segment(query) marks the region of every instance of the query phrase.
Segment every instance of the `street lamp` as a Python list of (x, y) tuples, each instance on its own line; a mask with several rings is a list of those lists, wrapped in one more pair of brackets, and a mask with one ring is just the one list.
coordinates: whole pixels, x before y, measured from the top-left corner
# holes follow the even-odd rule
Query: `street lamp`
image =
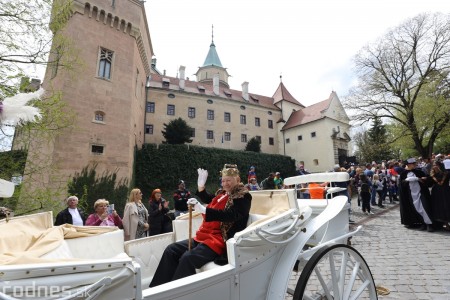
[(145, 145), (146, 125), (147, 108), (148, 102), (148, 97), (150, 85), (151, 79), (151, 75), (148, 75), (146, 80), (145, 89), (145, 97), (144, 114), (144, 143)]

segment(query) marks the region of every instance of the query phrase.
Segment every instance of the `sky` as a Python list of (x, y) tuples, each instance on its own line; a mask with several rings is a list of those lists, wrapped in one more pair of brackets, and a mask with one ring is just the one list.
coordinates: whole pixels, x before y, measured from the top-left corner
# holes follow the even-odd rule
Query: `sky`
[(245, 81), (249, 82), (249, 92), (270, 97), (275, 93), (281, 79), (288, 90), (301, 103), (307, 106), (326, 99), (335, 90), (341, 100), (347, 95), (350, 88), (357, 81), (354, 75), (352, 59), (365, 45), (375, 42), (393, 28), (399, 25), (408, 19), (425, 12), (435, 12), (450, 13), (450, 1), (446, 0), (259, 0), (148, 0), (145, 5), (150, 33), (158, 70), (165, 71), (168, 76), (176, 77), (180, 65), (186, 66), (186, 76), (192, 80), (196, 80), (195, 74), (206, 58), (212, 38), (212, 24), (214, 28), (214, 42), (223, 67), (228, 68), (230, 89), (241, 90), (241, 84)]

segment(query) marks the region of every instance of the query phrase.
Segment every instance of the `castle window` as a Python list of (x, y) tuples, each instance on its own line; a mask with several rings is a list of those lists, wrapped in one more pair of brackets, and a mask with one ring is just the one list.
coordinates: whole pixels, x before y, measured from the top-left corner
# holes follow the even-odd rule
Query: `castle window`
[(213, 102), (213, 100), (209, 99), (207, 101), (208, 104), (212, 104)]
[(299, 142), (300, 141), (302, 140), (302, 135), (300, 135), (297, 137)]
[(195, 118), (196, 114), (196, 109), (193, 107), (188, 107), (188, 117), (191, 118)]
[(100, 48), (99, 64), (98, 73), (98, 77), (105, 79), (111, 79), (111, 72), (113, 56), (113, 51), (108, 50), (103, 48)]
[(261, 136), (255, 136), (256, 140), (260, 143), (261, 143)]
[(316, 137), (316, 132), (311, 132), (311, 136), (312, 138)]
[(207, 110), (207, 120), (214, 120), (214, 110)]
[(290, 142), (290, 138), (287, 138), (286, 140), (286, 144), (289, 144)]
[(269, 137), (269, 145), (274, 145), (274, 138), (273, 137)]
[(231, 98), (232, 94), (229, 90), (225, 89), (223, 91), (225, 95), (229, 98)]
[(205, 87), (201, 85), (198, 85), (198, 89), (200, 93), (205, 93)]
[(91, 153), (95, 155), (102, 155), (104, 152), (104, 146), (100, 145), (91, 145)]
[(274, 129), (273, 128), (273, 120), (268, 120), (268, 128)]
[(195, 137), (195, 128), (191, 128), (191, 137)]
[(260, 127), (260, 118), (259, 117), (255, 117), (255, 125), (256, 127)]
[(246, 143), (247, 141), (247, 135), (245, 134), (241, 134), (241, 142), (242, 142)]
[(314, 158), (313, 163), (315, 166), (319, 165), (319, 163), (318, 159), (315, 159)]
[(146, 112), (149, 113), (155, 113), (155, 102), (147, 102), (146, 108)]
[(229, 112), (225, 112), (224, 115), (224, 122), (231, 122), (231, 114)]
[(271, 115), (272, 115), (272, 111), (268, 111), (268, 114)]
[(207, 130), (207, 139), (214, 139), (214, 132), (211, 130)]
[(153, 129), (154, 129), (152, 124), (146, 124), (145, 127), (145, 134), (153, 134)]
[(231, 139), (231, 132), (225, 132), (224, 135), (224, 140), (226, 141), (230, 141)]
[(242, 109), (240, 110), (245, 110), (247, 108), (243, 105), (239, 107)]
[(175, 105), (168, 104), (167, 107), (167, 115), (175, 115)]
[(246, 116), (244, 115), (240, 115), (240, 124), (241, 124), (245, 125), (246, 123)]
[(162, 81), (162, 86), (165, 87), (169, 88), (170, 86), (170, 79), (166, 78), (163, 78)]
[(168, 96), (168, 98), (172, 98), (171, 99), (175, 98), (175, 95), (173, 93), (169, 93)]
[(96, 111), (94, 117), (94, 122), (104, 123), (105, 119), (105, 113), (101, 111)]

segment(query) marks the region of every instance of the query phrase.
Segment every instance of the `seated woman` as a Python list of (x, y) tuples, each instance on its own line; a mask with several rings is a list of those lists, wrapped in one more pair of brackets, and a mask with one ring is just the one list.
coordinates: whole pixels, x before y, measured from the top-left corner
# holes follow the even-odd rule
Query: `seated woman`
[(198, 169), (198, 190), (196, 194), (203, 202), (209, 204), (205, 207), (194, 198), (188, 199), (188, 204), (193, 205), (195, 210), (203, 214), (203, 221), (192, 242), (191, 250), (189, 250), (189, 240), (185, 240), (174, 243), (168, 246), (165, 250), (160, 261), (150, 286), (151, 287), (157, 286), (171, 281), (195, 274), (197, 269), (208, 263), (226, 255), (226, 240), (233, 237), (235, 233), (245, 229), (249, 215), (250, 207), (252, 198), (249, 192), (240, 181), (239, 172), (236, 165), (225, 165), (222, 171), (222, 188), (214, 195), (207, 193), (205, 189), (205, 185), (208, 174), (207, 170)]
[(95, 213), (91, 214), (87, 219), (85, 225), (88, 226), (116, 226), (123, 229), (122, 220), (116, 211), (117, 210), (113, 210), (111, 214), (108, 214), (109, 201), (102, 199), (98, 199), (94, 204), (94, 209)]
[(169, 211), (168, 204), (170, 203), (163, 198), (162, 197), (162, 193), (160, 189), (155, 189), (152, 193), (149, 202), (149, 215), (148, 219), (149, 229), (149, 235), (151, 236), (169, 232), (173, 231), (172, 230), (172, 220), (167, 214)]

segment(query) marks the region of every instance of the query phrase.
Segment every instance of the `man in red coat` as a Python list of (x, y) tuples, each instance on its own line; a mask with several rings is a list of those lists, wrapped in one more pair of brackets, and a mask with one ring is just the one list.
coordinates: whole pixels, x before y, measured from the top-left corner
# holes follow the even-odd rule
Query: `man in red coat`
[(198, 169), (198, 190), (196, 194), (202, 202), (207, 204), (206, 208), (194, 198), (189, 198), (188, 203), (195, 206), (193, 208), (203, 214), (203, 221), (192, 242), (191, 251), (188, 250), (188, 240), (179, 241), (170, 245), (166, 248), (150, 285), (152, 287), (195, 274), (197, 269), (211, 261), (222, 262), (224, 257), (226, 257), (226, 240), (233, 237), (235, 233), (245, 229), (248, 220), (251, 203), (251, 195), (241, 182), (238, 169), (236, 165), (225, 165), (222, 171), (222, 188), (214, 195), (208, 193), (205, 189), (205, 185), (208, 174), (207, 170)]

